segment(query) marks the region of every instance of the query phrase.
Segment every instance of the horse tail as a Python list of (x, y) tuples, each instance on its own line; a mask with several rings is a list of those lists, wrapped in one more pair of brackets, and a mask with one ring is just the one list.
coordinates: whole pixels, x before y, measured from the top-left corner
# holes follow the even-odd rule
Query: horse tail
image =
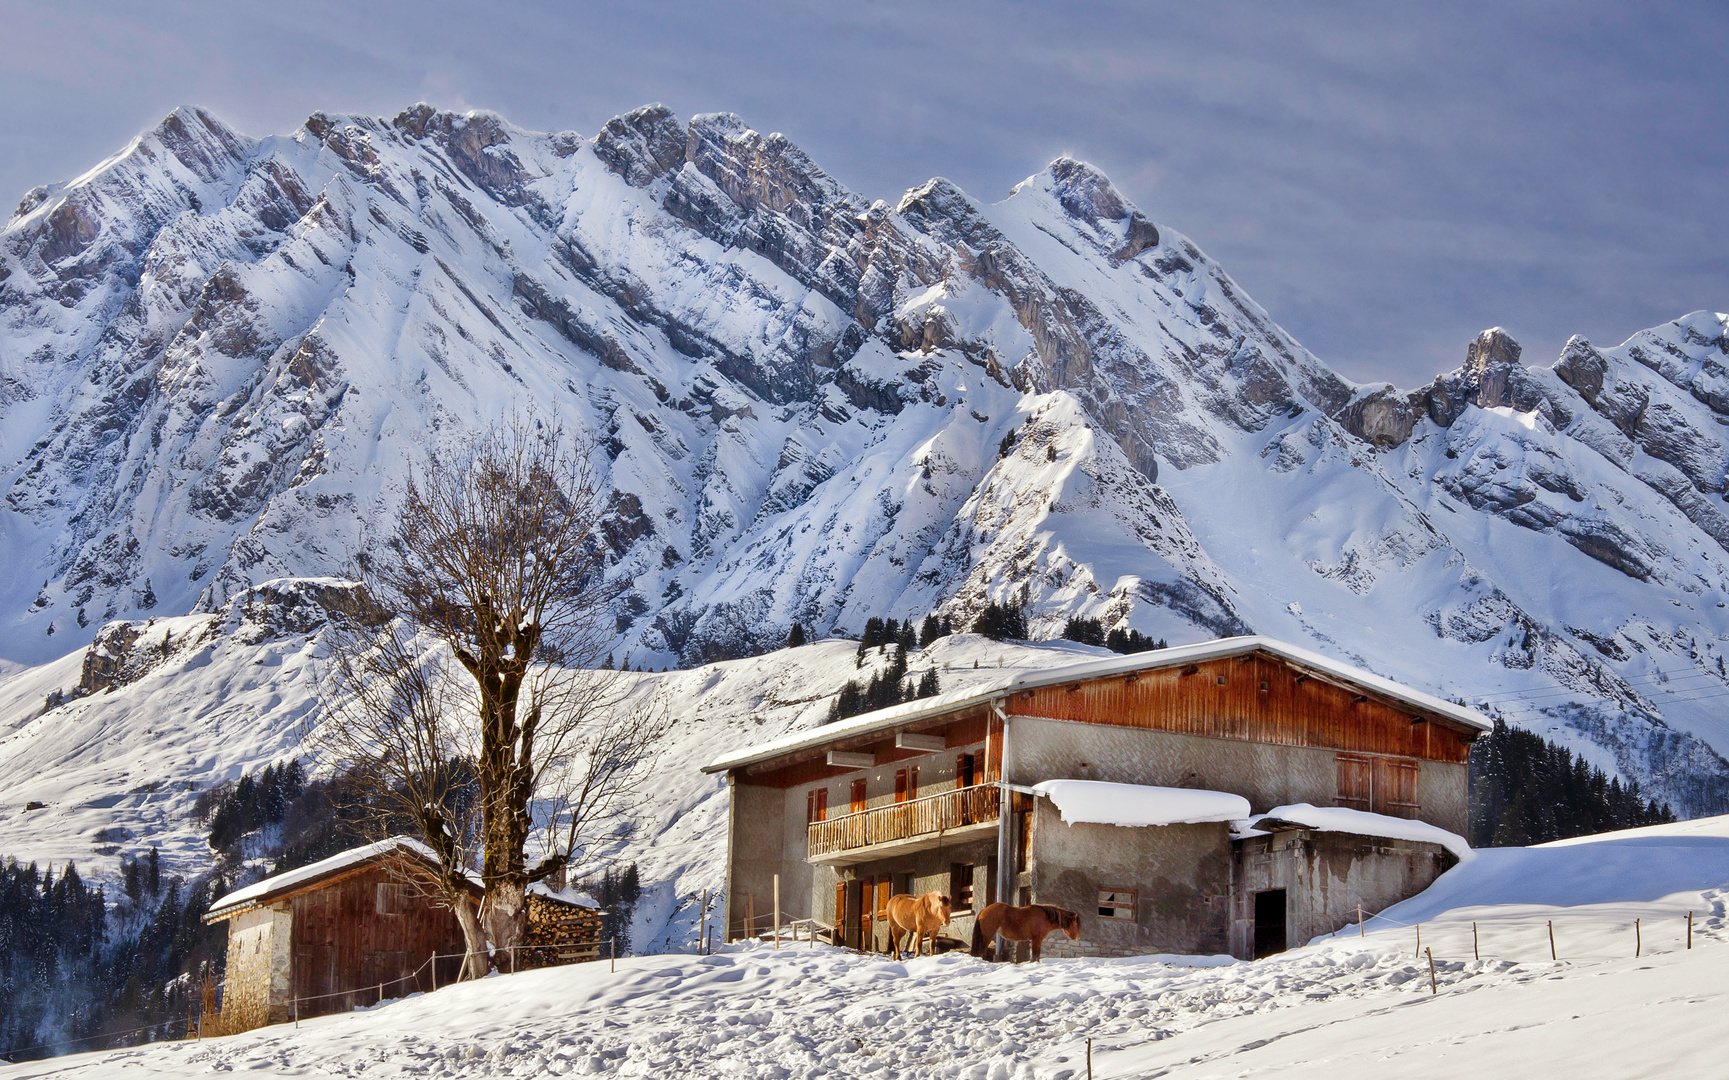
[(982, 957), (984, 953), (985, 941), (982, 924), (982, 911), (979, 917), (975, 918), (970, 954), (975, 957)]

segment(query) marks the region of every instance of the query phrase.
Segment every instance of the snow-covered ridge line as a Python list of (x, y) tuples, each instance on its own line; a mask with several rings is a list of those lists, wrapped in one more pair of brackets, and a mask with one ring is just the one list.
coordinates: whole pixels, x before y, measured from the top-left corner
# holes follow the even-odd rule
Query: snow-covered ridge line
[[(990, 601), (1024, 606), (1032, 636), (1051, 640), (1073, 616), (1183, 644), (1261, 634), (1543, 733), (1689, 814), (1729, 807), (1729, 668), (1729, 438), (1729, 319), (1698, 312), (1604, 348), (1574, 341), (1550, 366), (1525, 366), (1507, 335), (1488, 332), (1418, 397), (1352, 385), (1299, 345), (1193, 242), (1084, 163), (1060, 158), (993, 203), (936, 180), (882, 201), (848, 191), (789, 140), (716, 113), (685, 120), (652, 106), (615, 118), (592, 136), (528, 131), (492, 113), (457, 114), (420, 105), (388, 118), (316, 114), (292, 134), (252, 140), (201, 109), (180, 110), (74, 185), (41, 190), (0, 231), (0, 540), (18, 572), (0, 583), (0, 659), (20, 666), (0, 682), (0, 802), (10, 850), (90, 858), (102, 829), (160, 829), (185, 866), (208, 857), (185, 823), (163, 820), (185, 792), (294, 751), (298, 724), (316, 719), (315, 640), (247, 623), (198, 665), (178, 661), (186, 612), (214, 613), (268, 581), (336, 574), (391, 521), (409, 468), (428, 451), (530, 403), (544, 418), (596, 435), (613, 502), (601, 530), (614, 576), (628, 584), (615, 656), (635, 667), (686, 669), (650, 681), (726, 732), (689, 751), (689, 768), (816, 723), (827, 703), (807, 696), (854, 676), (845, 646), (751, 663), (799, 622), (812, 639), (856, 635), (871, 617), (920, 620), (933, 611), (964, 627)], [(78, 651), (99, 635), (120, 684), (48, 705), (80, 682)], [(662, 807), (701, 816), (720, 789), (698, 774)], [(990, 677), (999, 652), (1055, 663), (1061, 651), (960, 644)], [(642, 848), (674, 880), (697, 882), (696, 863)], [(695, 688), (716, 675), (740, 697), (723, 708)], [(958, 693), (974, 675), (941, 667), (943, 690)], [(775, 701), (758, 726), (742, 701)]]

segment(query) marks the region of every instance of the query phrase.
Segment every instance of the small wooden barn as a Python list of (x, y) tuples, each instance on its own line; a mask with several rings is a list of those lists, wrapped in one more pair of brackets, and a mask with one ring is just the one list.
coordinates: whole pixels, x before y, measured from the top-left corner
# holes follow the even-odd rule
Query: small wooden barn
[[(459, 976), (466, 944), (456, 915), (412, 882), (437, 864), (429, 850), (412, 839), (398, 836), (262, 880), (219, 899), (204, 917), (206, 922), (228, 921), (229, 933), (220, 1030), (232, 1033), (291, 1019), (339, 1012), (447, 984)], [(529, 898), (530, 927), (520, 967), (538, 967), (594, 957), (601, 913), (538, 887)], [(478, 905), (482, 890), (475, 882), (471, 898)]]

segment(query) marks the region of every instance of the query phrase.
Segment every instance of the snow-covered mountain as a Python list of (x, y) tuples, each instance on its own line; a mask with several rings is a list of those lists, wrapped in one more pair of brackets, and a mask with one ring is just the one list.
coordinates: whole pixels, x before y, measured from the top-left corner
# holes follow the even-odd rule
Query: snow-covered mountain
[[(390, 517), (409, 469), (427, 447), (524, 408), (594, 434), (610, 476), (612, 572), (630, 582), (617, 648), (635, 664), (708, 666), (777, 645), (795, 620), (818, 636), (856, 633), (870, 616), (968, 615), (992, 599), (1024, 603), (1039, 638), (1083, 614), (1180, 642), (1251, 630), (1289, 639), (1562, 738), (1692, 814), (1729, 804), (1729, 726), (1716, 705), (1729, 691), (1729, 515), (1722, 504), (1729, 465), (1729, 317), (1699, 312), (1602, 350), (1576, 338), (1552, 367), (1526, 367), (1504, 332), (1486, 331), (1460, 368), (1411, 393), (1348, 383), (1296, 343), (1193, 243), (1134, 208), (1091, 166), (1061, 158), (992, 205), (933, 179), (890, 205), (851, 193), (781, 135), (760, 135), (729, 114), (681, 120), (654, 106), (613, 119), (594, 137), (524, 131), (489, 113), (451, 114), (419, 105), (390, 120), (316, 114), (294, 134), (255, 141), (185, 108), (76, 181), (31, 191), (0, 233), (0, 543), (0, 662), (26, 667), (0, 682), (0, 777), (22, 776), (13, 743), (65, 709), (102, 709), (96, 698), (43, 707), (184, 617), (235, 634), (258, 606), (316, 607), (316, 587), (265, 582), (338, 574)], [(192, 752), (167, 783), (220, 779), (248, 762)], [(179, 701), (224, 693), (194, 666), (170, 665)], [(280, 647), (258, 646), (279, 659), (248, 676), (266, 697), (291, 666)], [(111, 723), (156, 724), (144, 695)], [(317, 649), (313, 624), (271, 639)], [(260, 735), (245, 744), (267, 761), (281, 741)]]

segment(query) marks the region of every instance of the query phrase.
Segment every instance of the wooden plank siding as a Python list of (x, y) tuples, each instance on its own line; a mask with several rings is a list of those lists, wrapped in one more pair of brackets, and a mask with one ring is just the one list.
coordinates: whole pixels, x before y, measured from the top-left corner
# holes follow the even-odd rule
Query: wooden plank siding
[[(1251, 653), (1203, 662), (1150, 669), (1013, 692), (1001, 699), (1008, 714), (1085, 723), (1131, 727), (1215, 738), (1454, 763), (1467, 761), (1471, 741), (1480, 733), (1362, 688), (1340, 684), (1324, 673), (1309, 672), (1265, 653)], [(743, 767), (749, 784), (788, 788), (843, 776), (858, 770), (826, 765), (826, 751), (872, 752), (877, 767), (921, 755), (921, 751), (895, 749), (893, 732), (876, 731), (837, 739), (833, 743)], [(948, 748), (976, 744), (989, 736), (990, 750), (980, 782), (992, 783), (1001, 778), (1002, 724), (987, 708), (973, 703), (949, 715), (927, 716), (907, 725), (904, 730), (944, 735)]]
[(1152, 729), (1209, 737), (1458, 763), (1468, 759), (1469, 737), (1412, 710), (1298, 671), (1264, 656), (1252, 654), (1190, 665), (1139, 672), (1017, 692), (1005, 700), (1005, 709), (1012, 714), (1089, 723)]
[[(386, 867), (374, 866), (292, 897), (292, 931), (293, 995), (303, 998), (298, 1014), (303, 1017), (350, 1010), (379, 1001), (379, 983), (384, 983), (384, 997), (392, 998), (432, 988), (431, 972), (423, 969), (432, 953), (461, 954), (466, 947), (456, 915), (419, 895)], [(443, 985), (457, 978), (463, 960), (459, 955), (439, 961), (438, 984)]]

